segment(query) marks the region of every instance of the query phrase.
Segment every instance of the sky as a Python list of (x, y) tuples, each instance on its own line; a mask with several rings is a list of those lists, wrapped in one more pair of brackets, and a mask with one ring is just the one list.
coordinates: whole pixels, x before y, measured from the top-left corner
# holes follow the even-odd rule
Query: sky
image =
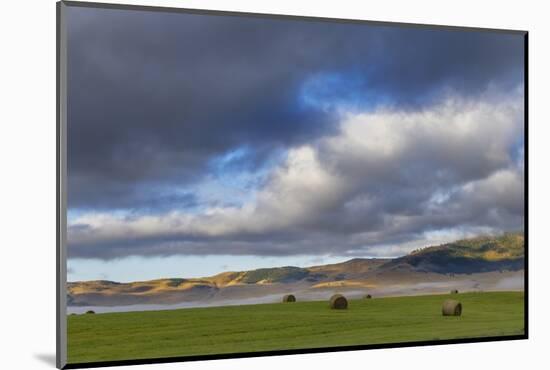
[(357, 257), (397, 257), (419, 247), (478, 235), (522, 230), (524, 218), (524, 61), (523, 36), (517, 33), (438, 29), (235, 16), (207, 15), (68, 7), (68, 281), (96, 279), (131, 281), (167, 277), (199, 277), (226, 271), (290, 265), (305, 266), (343, 261)]

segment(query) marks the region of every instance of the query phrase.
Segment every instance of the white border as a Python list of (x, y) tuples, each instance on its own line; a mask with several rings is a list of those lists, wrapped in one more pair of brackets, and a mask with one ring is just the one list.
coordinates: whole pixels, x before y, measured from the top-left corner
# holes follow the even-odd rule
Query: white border
[[(2, 90), (0, 165), (3, 174), (2, 187), (1, 238), (3, 297), (0, 307), (3, 368), (41, 369), (54, 367), (55, 341), (55, 223), (55, 182), (55, 0), (24, 0), (5, 2), (1, 15), (2, 67)], [(523, 341), (471, 344), (273, 357), (126, 367), (130, 369), (253, 369), (308, 368), (325, 369), (366, 367), (371, 368), (452, 369), (493, 369), (544, 368), (550, 335), (550, 317), (546, 311), (550, 304), (547, 288), (550, 241), (547, 222), (550, 205), (550, 178), (547, 161), (550, 156), (548, 141), (550, 136), (547, 89), (550, 84), (550, 24), (544, 2), (526, 1), (481, 1), (389, 0), (372, 2), (345, 0), (334, 2), (295, 0), (269, 0), (133, 1), (124, 1), (133, 4), (359, 19), (496, 28), (527, 29), (530, 33), (530, 190), (530, 340)]]

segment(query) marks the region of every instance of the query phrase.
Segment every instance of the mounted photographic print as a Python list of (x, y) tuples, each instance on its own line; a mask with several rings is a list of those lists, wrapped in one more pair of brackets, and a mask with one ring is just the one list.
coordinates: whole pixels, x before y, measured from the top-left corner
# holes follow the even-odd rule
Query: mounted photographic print
[(527, 109), (527, 31), (483, 29), (75, 2), (58, 2), (58, 368), (68, 368), (258, 356), (527, 338)]

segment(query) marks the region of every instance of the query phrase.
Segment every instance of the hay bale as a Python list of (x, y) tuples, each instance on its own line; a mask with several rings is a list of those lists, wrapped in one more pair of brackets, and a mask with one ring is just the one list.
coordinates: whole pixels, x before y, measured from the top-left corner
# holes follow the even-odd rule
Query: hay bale
[(94, 314), (96, 313), (92, 310), (88, 310), (87, 312), (86, 310), (86, 314)]
[(462, 310), (462, 305), (459, 301), (453, 300), (444, 300), (442, 308), (442, 312), (443, 316), (461, 316)]
[(458, 294), (459, 293), (458, 290), (454, 289), (453, 290), (452, 289), (450, 293), (453, 294)]
[(373, 297), (369, 294), (368, 293), (365, 297), (365, 299), (370, 299)]
[(334, 294), (330, 299), (330, 308), (333, 309), (347, 309), (348, 305), (347, 299), (342, 295), (340, 294)]
[(294, 295), (290, 294), (286, 295), (284, 295), (282, 301), (286, 303), (287, 302), (296, 302), (296, 299)]

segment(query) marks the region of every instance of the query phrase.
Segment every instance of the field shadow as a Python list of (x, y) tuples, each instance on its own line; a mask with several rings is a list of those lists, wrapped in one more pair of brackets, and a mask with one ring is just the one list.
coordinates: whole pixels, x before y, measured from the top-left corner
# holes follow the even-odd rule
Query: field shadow
[(43, 354), (34, 354), (34, 357), (42, 362), (53, 367), (56, 367), (56, 355), (51, 353), (45, 353), (47, 354), (41, 353)]

